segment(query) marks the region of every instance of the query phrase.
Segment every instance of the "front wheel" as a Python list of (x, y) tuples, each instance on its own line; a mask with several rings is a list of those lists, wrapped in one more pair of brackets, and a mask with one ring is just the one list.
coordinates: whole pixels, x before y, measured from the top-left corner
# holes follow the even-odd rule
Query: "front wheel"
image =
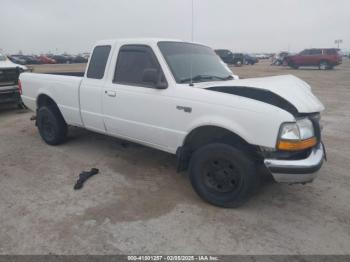
[(37, 113), (37, 124), (40, 134), (42, 138), (47, 144), (52, 145), (57, 145), (63, 143), (67, 135), (67, 129), (68, 131), (67, 125), (57, 107), (53, 106), (44, 106), (40, 107)]
[(232, 146), (221, 143), (214, 143), (202, 147), (195, 152), (190, 161), (190, 178), (192, 186), (202, 199), (214, 205), (224, 207), (236, 207), (244, 203), (252, 194), (258, 183), (258, 176), (256, 172), (256, 168), (253, 160), (249, 157), (247, 153)]

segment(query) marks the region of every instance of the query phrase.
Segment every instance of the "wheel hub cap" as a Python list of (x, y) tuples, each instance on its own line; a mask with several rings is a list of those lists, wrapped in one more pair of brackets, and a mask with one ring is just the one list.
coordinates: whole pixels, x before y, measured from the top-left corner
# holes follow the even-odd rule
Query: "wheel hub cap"
[(221, 192), (230, 192), (236, 190), (240, 182), (240, 175), (238, 171), (230, 161), (224, 160), (215, 160), (206, 166), (205, 171), (205, 182), (206, 186), (213, 190)]

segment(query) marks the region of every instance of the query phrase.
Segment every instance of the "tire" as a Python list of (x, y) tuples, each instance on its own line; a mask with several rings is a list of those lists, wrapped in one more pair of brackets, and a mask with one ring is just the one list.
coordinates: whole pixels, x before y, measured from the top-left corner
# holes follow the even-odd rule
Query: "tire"
[(288, 66), (294, 69), (298, 69), (300, 67), (296, 65), (295, 66), (294, 62), (290, 61), (288, 64)]
[(37, 124), (39, 131), (40, 135), (45, 142), (50, 145), (56, 145), (60, 144), (64, 142), (66, 138), (68, 129), (67, 125), (57, 107), (55, 106), (43, 106), (38, 109), (37, 116)]
[(279, 60), (278, 60), (274, 63), (278, 66), (282, 65), (281, 64), (281, 61)]
[(243, 63), (242, 60), (237, 60), (235, 64), (237, 66), (242, 66)]
[(322, 70), (328, 70), (329, 68), (329, 63), (326, 61), (320, 61), (319, 65), (319, 69)]
[(212, 143), (204, 146), (195, 151), (190, 161), (189, 172), (190, 170), (190, 180), (194, 189), (202, 199), (216, 206), (225, 207), (237, 207), (241, 205), (252, 195), (258, 184), (258, 177), (255, 164), (251, 157), (245, 152), (227, 144), (221, 143)]
[(245, 61), (244, 63), (245, 65), (249, 65), (250, 64), (249, 61)]

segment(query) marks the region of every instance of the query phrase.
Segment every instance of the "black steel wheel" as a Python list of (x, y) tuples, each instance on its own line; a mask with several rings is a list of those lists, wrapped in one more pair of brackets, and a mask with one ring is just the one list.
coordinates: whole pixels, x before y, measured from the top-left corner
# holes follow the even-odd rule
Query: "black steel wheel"
[(67, 135), (67, 125), (58, 109), (54, 106), (50, 106), (48, 107), (44, 106), (40, 107), (37, 113), (37, 125), (41, 136), (44, 141), (48, 144), (53, 145), (57, 145), (63, 142)]
[(192, 185), (200, 197), (206, 201), (217, 206), (226, 207), (236, 207), (244, 203), (252, 194), (258, 183), (258, 177), (253, 159), (245, 152), (227, 144), (219, 143), (213, 143), (199, 148), (193, 155), (190, 162), (190, 177)]
[(203, 166), (202, 174), (204, 182), (208, 189), (214, 192), (218, 192), (223, 193), (232, 192), (238, 189), (242, 184), (242, 175), (239, 169), (235, 167), (235, 164), (231, 160), (220, 157), (216, 158), (208, 159), (206, 163)]

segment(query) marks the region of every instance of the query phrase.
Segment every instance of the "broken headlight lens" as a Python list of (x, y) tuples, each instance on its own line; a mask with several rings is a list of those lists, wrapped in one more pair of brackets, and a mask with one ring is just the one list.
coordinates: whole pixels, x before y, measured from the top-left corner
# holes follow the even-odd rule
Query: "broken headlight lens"
[(303, 140), (308, 139), (314, 136), (314, 130), (312, 122), (308, 119), (306, 118), (305, 118), (297, 120), (295, 123), (286, 123), (282, 124), (280, 135), (280, 139), (287, 140)]
[(277, 148), (281, 150), (290, 150), (292, 151), (301, 150), (312, 147), (317, 144), (317, 140), (315, 136), (314, 129), (312, 122), (308, 118), (298, 119), (295, 123), (286, 123), (282, 124), (279, 139), (277, 144)]

